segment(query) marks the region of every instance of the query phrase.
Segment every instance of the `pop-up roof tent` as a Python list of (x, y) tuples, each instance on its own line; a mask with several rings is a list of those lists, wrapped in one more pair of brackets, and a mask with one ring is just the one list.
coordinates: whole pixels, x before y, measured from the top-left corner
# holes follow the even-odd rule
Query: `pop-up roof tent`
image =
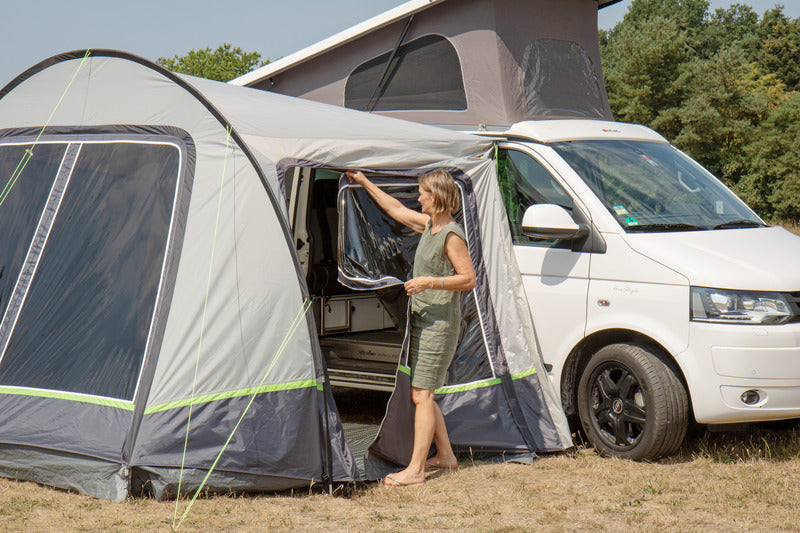
[(612, 119), (603, 80), (597, 33), (597, 10), (620, 0), (413, 0), (307, 48), (244, 75), (231, 83), (423, 123), (474, 127), (507, 127), (523, 120), (563, 118)]
[[(481, 350), (462, 349), (462, 359), (486, 358), (489, 375), (450, 381), (450, 389), (439, 395), (458, 449), (506, 453), (560, 450), (572, 445), (567, 424), (538, 356), (534, 332), (511, 249), (508, 230), (486, 141), (435, 128), (220, 83), (175, 75), (143, 59), (113, 51), (83, 51), (57, 55), (29, 69), (0, 91), (0, 368), (0, 475), (45, 483), (115, 500), (146, 484), (160, 497), (196, 488), (224, 446), (206, 487), (217, 490), (274, 490), (317, 482), (363, 480), (345, 441), (318, 342), (313, 314), (303, 312), (309, 292), (289, 226), (282, 179), (288, 167), (362, 168), (393, 182), (412, 183), (421, 172), (446, 166), (458, 177), (465, 205), (463, 215), (479, 280), (471, 301)], [(402, 433), (409, 417), (400, 395), (394, 395), (371, 455), (400, 464), (406, 451), (386, 444), (389, 435)]]

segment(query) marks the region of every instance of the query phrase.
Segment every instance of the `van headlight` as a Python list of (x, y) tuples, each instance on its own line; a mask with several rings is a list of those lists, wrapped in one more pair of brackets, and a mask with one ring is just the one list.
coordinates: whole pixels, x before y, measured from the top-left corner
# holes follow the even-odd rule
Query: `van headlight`
[(742, 291), (738, 291), (700, 287), (691, 287), (691, 319), (695, 321), (722, 323), (760, 324), (782, 324), (788, 321), (793, 317), (793, 313), (785, 297), (779, 293)]

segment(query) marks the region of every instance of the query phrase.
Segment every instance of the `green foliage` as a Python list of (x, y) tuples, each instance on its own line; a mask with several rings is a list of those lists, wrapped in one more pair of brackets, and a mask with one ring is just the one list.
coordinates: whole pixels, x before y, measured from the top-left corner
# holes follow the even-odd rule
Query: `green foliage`
[(214, 80), (226, 82), (249, 72), (258, 67), (268, 64), (269, 60), (262, 60), (260, 53), (256, 52), (245, 52), (239, 47), (233, 48), (231, 44), (225, 42), (214, 51), (209, 47), (198, 50), (191, 50), (187, 54), (167, 59), (162, 57), (158, 58), (156, 62), (171, 71)]
[(800, 220), (800, 151), (800, 92), (794, 92), (778, 107), (772, 109), (765, 119), (758, 127), (751, 142), (743, 148), (749, 162), (749, 174), (738, 184), (737, 191), (741, 197), (759, 212), (769, 213), (773, 219), (790, 220)]
[(610, 105), (617, 120), (644, 124), (658, 131), (732, 187), (766, 219), (786, 218), (800, 219), (800, 56), (800, 21), (787, 18), (780, 7), (767, 11), (761, 18), (749, 7), (737, 4), (710, 12), (707, 0), (634, 0), (623, 20), (608, 32), (600, 31), (601, 52)]

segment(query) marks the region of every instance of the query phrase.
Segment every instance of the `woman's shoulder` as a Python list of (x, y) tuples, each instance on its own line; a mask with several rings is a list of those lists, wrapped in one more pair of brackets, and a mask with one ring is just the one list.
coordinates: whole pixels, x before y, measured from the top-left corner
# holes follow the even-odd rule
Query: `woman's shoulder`
[(463, 229), (462, 225), (454, 221), (445, 226), (442, 230), (445, 238), (449, 233), (454, 233), (466, 242), (466, 238), (464, 229)]

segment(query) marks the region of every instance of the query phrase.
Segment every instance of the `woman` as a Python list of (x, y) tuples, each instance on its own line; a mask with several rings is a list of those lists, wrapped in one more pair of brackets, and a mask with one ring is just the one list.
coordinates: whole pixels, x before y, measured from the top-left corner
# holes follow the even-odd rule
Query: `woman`
[[(404, 283), (406, 292), (411, 298), (411, 331), (408, 360), (411, 371), (411, 397), (416, 409), (412, 458), (406, 469), (388, 476), (382, 480), (383, 485), (398, 486), (424, 483), (426, 467), (456, 469), (457, 461), (450, 444), (443, 415), (434, 398), (434, 390), (444, 384), (447, 370), (455, 353), (461, 317), (461, 291), (473, 289), (475, 282), (475, 274), (467, 247), (464, 231), (451, 215), (459, 208), (459, 190), (452, 177), (445, 171), (439, 170), (423, 175), (419, 181), (419, 201), (422, 212), (411, 210), (373, 184), (360, 172), (351, 170), (346, 173), (349, 180), (362, 186), (370, 196), (390, 217), (422, 235), (415, 254), (412, 279)], [(432, 441), (436, 442), (437, 454), (426, 462)]]

